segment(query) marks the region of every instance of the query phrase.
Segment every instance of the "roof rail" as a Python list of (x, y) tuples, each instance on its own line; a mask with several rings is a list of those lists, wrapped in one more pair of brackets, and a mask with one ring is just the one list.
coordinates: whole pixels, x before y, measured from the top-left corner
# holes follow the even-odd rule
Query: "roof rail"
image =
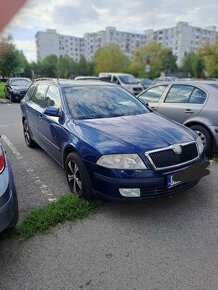
[(34, 79), (34, 82), (41, 81), (52, 81), (56, 83), (59, 83), (59, 79), (45, 77), (41, 77), (41, 78)]

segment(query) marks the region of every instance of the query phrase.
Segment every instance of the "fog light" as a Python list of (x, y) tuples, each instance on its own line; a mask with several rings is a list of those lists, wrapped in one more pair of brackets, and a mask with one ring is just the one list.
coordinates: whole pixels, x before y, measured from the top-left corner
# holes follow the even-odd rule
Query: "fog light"
[(125, 197), (140, 197), (140, 189), (138, 188), (120, 188), (119, 190), (121, 195)]

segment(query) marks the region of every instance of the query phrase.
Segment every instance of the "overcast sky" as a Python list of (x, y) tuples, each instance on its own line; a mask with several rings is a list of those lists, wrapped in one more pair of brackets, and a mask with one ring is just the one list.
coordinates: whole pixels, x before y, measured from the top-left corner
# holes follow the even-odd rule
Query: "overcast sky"
[(218, 26), (218, 0), (212, 0), (207, 1), (203, 0), (139, 0), (86, 0), (29, 0), (26, 6), (18, 13), (5, 30), (5, 33), (11, 33), (15, 41), (17, 48), (23, 50), (29, 60), (36, 60), (35, 35), (36, 31), (44, 31), (48, 28), (56, 29), (58, 33), (77, 36), (82, 36), (86, 32), (93, 32), (102, 30), (107, 26), (115, 26), (117, 30), (143, 33), (144, 30), (149, 29), (167, 28), (175, 25), (179, 21), (188, 21), (190, 25), (202, 27), (213, 25)]

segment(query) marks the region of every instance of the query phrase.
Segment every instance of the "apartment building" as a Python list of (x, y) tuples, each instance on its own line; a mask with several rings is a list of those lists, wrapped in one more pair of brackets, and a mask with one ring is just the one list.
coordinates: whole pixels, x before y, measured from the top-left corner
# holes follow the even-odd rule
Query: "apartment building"
[(211, 26), (203, 28), (191, 26), (186, 22), (178, 22), (175, 27), (168, 28), (156, 30), (157, 31), (150, 30), (144, 31), (145, 35), (151, 39), (155, 40), (160, 43), (164, 46), (169, 48), (172, 50), (173, 54), (177, 56), (177, 61), (178, 65), (181, 65), (185, 54), (189, 52), (194, 51), (203, 46), (206, 42), (213, 43), (218, 37), (218, 33), (216, 30), (216, 26)]
[(36, 33), (37, 60), (41, 60), (45, 57), (51, 54), (53, 54), (57, 56), (62, 56), (67, 55), (71, 57), (76, 61), (80, 60), (80, 55), (85, 53), (84, 52), (85, 42), (84, 38), (65, 35), (58, 34), (55, 30), (51, 29), (47, 29), (46, 32), (41, 32), (41, 31)]
[(68, 55), (78, 62), (79, 58), (82, 53), (86, 58), (89, 61), (93, 60), (95, 54), (98, 49), (112, 43), (118, 44), (121, 49), (128, 58), (131, 59), (133, 52), (136, 48), (153, 40), (155, 40), (164, 46), (170, 48), (177, 57), (177, 62), (180, 66), (186, 52), (195, 51), (207, 42), (212, 43), (218, 38), (218, 33), (215, 26), (203, 28), (191, 26), (186, 22), (178, 22), (174, 27), (155, 30), (145, 30), (144, 33), (134, 33), (119, 31), (114, 27), (107, 27), (102, 31), (91, 33), (85, 33), (83, 37), (78, 37), (62, 35), (57, 33), (56, 30), (51, 29), (47, 29), (46, 32), (37, 32), (36, 36), (37, 56), (38, 60), (42, 59), (49, 54), (54, 54), (58, 56), (64, 55)]

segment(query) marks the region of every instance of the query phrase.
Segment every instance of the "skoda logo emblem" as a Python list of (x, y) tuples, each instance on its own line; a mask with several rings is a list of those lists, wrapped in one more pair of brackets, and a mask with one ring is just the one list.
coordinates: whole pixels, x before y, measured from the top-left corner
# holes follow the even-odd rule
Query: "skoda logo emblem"
[(173, 147), (173, 151), (177, 154), (181, 154), (182, 152), (182, 146), (180, 145), (176, 145)]

